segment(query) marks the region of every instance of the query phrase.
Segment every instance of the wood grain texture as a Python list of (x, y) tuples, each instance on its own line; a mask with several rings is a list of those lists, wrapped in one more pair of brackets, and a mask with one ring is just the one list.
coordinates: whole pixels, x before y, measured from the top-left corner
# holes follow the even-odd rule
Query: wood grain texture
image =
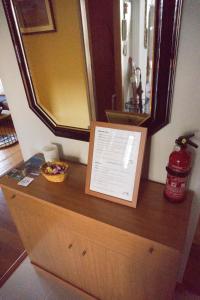
[[(107, 275), (113, 288), (108, 288), (105, 299), (110, 300), (108, 299), (118, 300), (125, 299), (148, 300), (157, 299), (168, 300), (172, 299), (176, 281), (176, 266), (178, 266), (178, 258), (175, 253), (165, 252), (164, 254), (162, 247), (156, 247), (152, 252), (134, 251), (131, 258), (127, 258), (126, 256), (108, 251), (107, 256), (107, 261), (109, 262), (107, 265), (108, 271)], [(148, 240), (146, 246), (148, 249)]]
[(81, 215), (99, 222), (107, 224), (122, 230), (127, 234), (134, 234), (157, 242), (176, 249), (180, 251), (183, 249), (193, 194), (192, 192), (188, 192), (187, 196), (185, 201), (179, 205), (174, 205), (166, 201), (163, 196), (163, 191), (164, 185), (148, 181), (141, 182), (137, 208), (134, 209), (120, 205), (91, 196), (84, 194), (85, 186), (86, 166), (74, 163), (69, 163), (70, 167), (69, 176), (65, 182), (61, 183), (51, 183), (41, 176), (37, 178), (26, 188), (19, 186), (16, 181), (5, 176), (0, 180), (0, 184), (5, 187), (13, 193), (17, 191), (20, 196), (28, 196), (42, 200), (43, 206), (45, 203), (62, 208), (66, 208), (69, 215), (76, 213), (77, 218)]
[(14, 145), (5, 149), (0, 150), (0, 177), (18, 164), (23, 161), (23, 159), (19, 144), (15, 144), (17, 145)]
[(4, 187), (4, 192), (6, 196), (10, 209), (19, 231), (24, 244), (30, 255), (31, 261), (45, 269), (83, 289), (87, 292), (102, 300), (132, 299), (133, 293), (136, 299), (156, 299), (157, 295), (162, 295), (162, 299), (170, 299), (175, 288), (176, 278), (180, 257), (180, 252), (158, 243), (123, 231), (114, 227), (80, 215), (73, 212), (69, 214), (68, 210), (48, 203), (32, 197), (23, 195), (18, 192), (15, 194), (10, 190)]

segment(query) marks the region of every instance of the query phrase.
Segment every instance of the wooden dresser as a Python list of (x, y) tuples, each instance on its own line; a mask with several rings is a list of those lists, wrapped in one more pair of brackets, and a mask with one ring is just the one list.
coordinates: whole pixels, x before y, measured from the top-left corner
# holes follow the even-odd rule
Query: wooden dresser
[(0, 182), (14, 220), (16, 224), (23, 243), (29, 254), (31, 262), (80, 288), (99, 299), (106, 300), (140, 300), (171, 299), (174, 290), (181, 257), (184, 246), (192, 198), (192, 193), (188, 193), (187, 199), (184, 203), (176, 205), (167, 202), (163, 197), (163, 185), (145, 180), (141, 184), (137, 209), (130, 208), (84, 194), (85, 184), (86, 166), (71, 163), (69, 178), (63, 183), (50, 183), (40, 176), (33, 181), (29, 187), (20, 187), (14, 179), (4, 176)]

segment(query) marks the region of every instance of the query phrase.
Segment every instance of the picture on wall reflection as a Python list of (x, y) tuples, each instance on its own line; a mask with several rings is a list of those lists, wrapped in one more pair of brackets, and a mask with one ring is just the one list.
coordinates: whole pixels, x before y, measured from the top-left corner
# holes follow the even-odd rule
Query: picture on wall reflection
[(16, 9), (21, 33), (26, 34), (38, 33), (45, 32), (54, 31), (56, 30), (55, 25), (54, 19), (53, 12), (50, 0), (16, 0), (14, 1), (15, 9)]

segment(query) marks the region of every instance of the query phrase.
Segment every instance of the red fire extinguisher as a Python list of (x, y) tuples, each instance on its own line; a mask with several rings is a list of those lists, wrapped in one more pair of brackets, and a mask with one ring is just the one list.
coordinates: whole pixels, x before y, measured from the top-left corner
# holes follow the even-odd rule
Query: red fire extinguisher
[(170, 201), (174, 203), (182, 202), (184, 199), (186, 193), (187, 181), (189, 175), (191, 170), (192, 156), (191, 152), (189, 151), (187, 146), (188, 144), (196, 148), (199, 147), (189, 139), (195, 135), (191, 134), (186, 136), (181, 136), (174, 142), (176, 143), (174, 151), (170, 155), (168, 165), (166, 168), (167, 172), (167, 176), (166, 185), (164, 191), (164, 196)]

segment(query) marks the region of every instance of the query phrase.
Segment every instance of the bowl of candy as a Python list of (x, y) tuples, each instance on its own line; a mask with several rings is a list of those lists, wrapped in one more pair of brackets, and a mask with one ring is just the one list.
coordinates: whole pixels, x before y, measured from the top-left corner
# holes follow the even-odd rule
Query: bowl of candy
[(44, 177), (49, 181), (54, 182), (63, 182), (67, 176), (67, 171), (69, 167), (69, 166), (67, 163), (59, 161), (55, 161), (53, 162), (48, 162), (42, 165), (41, 168), (41, 172)]

